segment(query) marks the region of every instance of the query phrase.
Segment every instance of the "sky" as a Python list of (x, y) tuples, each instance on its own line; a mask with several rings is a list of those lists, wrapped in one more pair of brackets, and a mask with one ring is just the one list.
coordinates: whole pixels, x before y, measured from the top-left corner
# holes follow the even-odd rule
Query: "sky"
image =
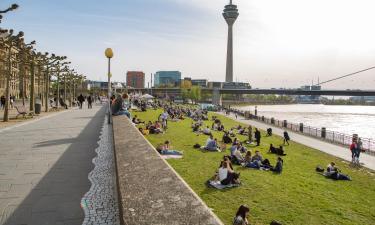
[[(150, 74), (160, 70), (180, 70), (183, 77), (202, 78), (211, 81), (225, 81), (227, 26), (221, 11), (230, 0), (69, 0), (1, 0), (0, 8), (5, 8), (14, 2), (20, 5), (19, 10), (5, 14), (1, 27), (25, 32), (26, 41), (37, 40), (36, 50), (43, 52), (47, 51), (59, 55), (66, 55), (72, 63), (72, 67), (93, 80), (106, 80), (107, 62), (103, 51), (110, 46), (113, 50), (112, 69), (113, 80), (126, 82), (126, 71), (142, 71), (146, 73), (146, 82), (150, 81)], [(375, 43), (374, 14), (375, 0), (232, 0), (238, 6), (240, 15), (234, 26), (234, 77), (236, 81), (248, 82), (255, 88), (293, 88), (333, 78), (370, 67), (375, 66)], [(325, 89), (375, 89), (375, 69), (356, 76), (324, 85)]]

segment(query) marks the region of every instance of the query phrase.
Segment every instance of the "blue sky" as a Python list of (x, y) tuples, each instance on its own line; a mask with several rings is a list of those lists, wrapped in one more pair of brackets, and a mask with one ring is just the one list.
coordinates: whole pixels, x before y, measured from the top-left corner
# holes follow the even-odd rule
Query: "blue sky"
[[(149, 78), (149, 74), (161, 70), (180, 70), (184, 76), (221, 81), (225, 79), (226, 36), (227, 32), (226, 24), (221, 14), (227, 0), (95, 0), (88, 1), (26, 0), (12, 1), (6, 0), (0, 2), (0, 7), (4, 8), (15, 1), (20, 5), (19, 10), (6, 14), (1, 27), (24, 31), (28, 41), (37, 40), (37, 50), (53, 52), (59, 55), (67, 55), (73, 63), (73, 67), (93, 79), (105, 80), (106, 62), (103, 53), (105, 48), (112, 47), (115, 54), (113, 61), (113, 79), (124, 82), (126, 70), (140, 70), (145, 72)], [(375, 17), (371, 10), (375, 5), (371, 0), (332, 0), (328, 1), (320, 0), (313, 1), (303, 0), (233, 0), (239, 6), (240, 16), (235, 24), (234, 39), (235, 79), (248, 82), (257, 87), (294, 87), (303, 85), (318, 77), (323, 80), (375, 65), (375, 33), (372, 28)], [(370, 88), (375, 86), (375, 70), (362, 75), (329, 85), (326, 88)]]

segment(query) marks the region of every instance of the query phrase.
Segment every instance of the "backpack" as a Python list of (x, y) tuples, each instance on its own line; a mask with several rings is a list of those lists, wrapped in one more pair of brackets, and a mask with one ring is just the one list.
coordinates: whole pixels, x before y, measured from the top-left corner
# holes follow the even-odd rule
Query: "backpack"
[(202, 146), (200, 144), (196, 144), (193, 146), (195, 149), (198, 149)]
[(323, 167), (322, 169), (322, 167), (318, 165), (316, 168), (316, 172), (324, 172), (325, 171)]

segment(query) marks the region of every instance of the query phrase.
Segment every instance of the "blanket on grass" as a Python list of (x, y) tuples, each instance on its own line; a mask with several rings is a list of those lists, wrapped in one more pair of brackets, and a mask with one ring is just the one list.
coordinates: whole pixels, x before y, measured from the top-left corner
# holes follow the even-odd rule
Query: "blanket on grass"
[(213, 188), (219, 189), (219, 190), (238, 187), (241, 185), (239, 184), (233, 184), (223, 185), (219, 182), (221, 181), (209, 181), (211, 180), (207, 181), (207, 186)]
[(181, 155), (162, 155), (160, 156), (164, 159), (180, 159), (184, 157)]

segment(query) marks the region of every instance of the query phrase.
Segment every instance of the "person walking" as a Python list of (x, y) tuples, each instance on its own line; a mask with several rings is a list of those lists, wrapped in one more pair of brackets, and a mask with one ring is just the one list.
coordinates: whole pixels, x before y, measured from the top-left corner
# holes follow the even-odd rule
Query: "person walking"
[(287, 145), (289, 145), (289, 141), (290, 139), (289, 135), (287, 131), (284, 131), (283, 135), (284, 137), (284, 144), (283, 142), (284, 146), (287, 142)]
[(354, 137), (351, 144), (350, 148), (352, 155), (352, 164), (356, 166), (359, 166), (360, 164), (359, 159), (362, 148), (362, 142), (361, 140)]
[(10, 108), (13, 109), (14, 105), (14, 101), (15, 97), (14, 96), (10, 96)]
[(88, 109), (92, 109), (92, 103), (93, 99), (91, 95), (90, 94), (87, 98), (88, 104)]
[(4, 109), (5, 107), (5, 103), (6, 99), (4, 95), (2, 95), (0, 99), (0, 109)]
[(261, 136), (261, 134), (259, 130), (257, 129), (259, 128), (255, 128), (254, 136), (255, 136), (256, 141), (257, 145), (255, 146), (260, 146)]
[(81, 94), (80, 94), (77, 99), (78, 100), (80, 105), (79, 104), (79, 109), (82, 109), (83, 102), (85, 101), (84, 96)]

